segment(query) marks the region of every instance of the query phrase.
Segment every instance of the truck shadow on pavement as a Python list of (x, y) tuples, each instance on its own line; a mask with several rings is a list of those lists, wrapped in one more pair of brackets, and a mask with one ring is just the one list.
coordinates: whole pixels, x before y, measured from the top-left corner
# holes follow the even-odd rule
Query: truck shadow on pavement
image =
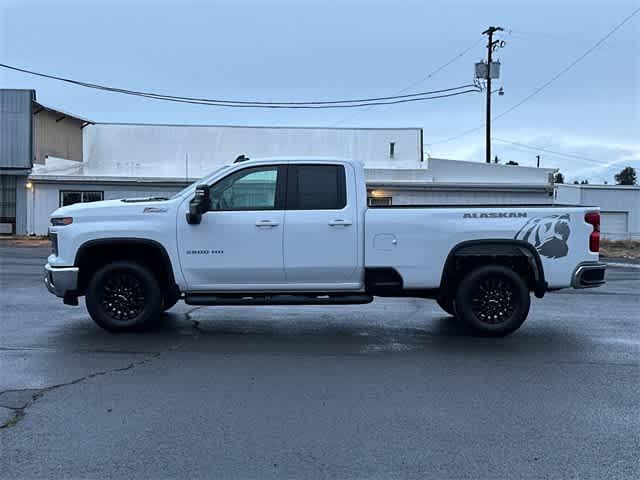
[(354, 311), (344, 313), (296, 310), (284, 312), (237, 307), (232, 309), (199, 308), (183, 312), (166, 312), (153, 329), (142, 332), (114, 333), (105, 331), (94, 325), (88, 317), (83, 316), (65, 327), (54, 343), (61, 342), (75, 351), (122, 352), (159, 352), (169, 350), (208, 353), (261, 353), (360, 354), (419, 352), (453, 354), (477, 354), (483, 357), (501, 352), (514, 354), (571, 351), (578, 340), (568, 335), (525, 328), (506, 338), (489, 338), (477, 337), (467, 328), (445, 314), (421, 316), (420, 320), (413, 318), (396, 320)]

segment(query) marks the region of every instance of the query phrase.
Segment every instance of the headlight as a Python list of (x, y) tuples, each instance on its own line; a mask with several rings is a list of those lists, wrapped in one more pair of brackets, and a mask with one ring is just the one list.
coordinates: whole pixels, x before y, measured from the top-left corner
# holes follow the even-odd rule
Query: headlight
[(52, 253), (56, 256), (58, 256), (58, 242), (57, 233), (50, 232), (49, 235), (50, 241), (51, 239)]
[(53, 217), (55, 218), (51, 218), (51, 225), (54, 226), (60, 226), (69, 225), (73, 223), (73, 218), (71, 217)]

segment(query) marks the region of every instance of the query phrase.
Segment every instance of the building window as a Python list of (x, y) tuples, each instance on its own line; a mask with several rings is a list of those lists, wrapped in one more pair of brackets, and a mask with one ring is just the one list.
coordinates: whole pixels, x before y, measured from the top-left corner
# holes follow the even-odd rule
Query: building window
[(104, 198), (104, 191), (60, 191), (60, 205), (61, 207), (78, 203), (84, 203), (98, 201), (102, 201)]
[(374, 197), (368, 197), (368, 206), (372, 207), (383, 206), (392, 206), (392, 197), (390, 196), (378, 196)]

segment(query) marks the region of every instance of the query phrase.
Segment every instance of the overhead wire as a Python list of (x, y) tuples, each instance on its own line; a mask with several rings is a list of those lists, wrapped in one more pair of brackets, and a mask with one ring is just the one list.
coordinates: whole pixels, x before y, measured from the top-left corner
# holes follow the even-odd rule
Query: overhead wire
[[(503, 117), (519, 107), (534, 97), (558, 79), (595, 50), (637, 14), (640, 12), (640, 6), (631, 13), (609, 31), (581, 55), (553, 76), (547, 81), (535, 89), (521, 100), (496, 116), (492, 117), (492, 122)], [(466, 130), (458, 134), (440, 141), (430, 142), (430, 145), (446, 143), (457, 139), (470, 133), (474, 132), (483, 128), (484, 124), (477, 127)]]
[[(466, 54), (483, 41), (483, 38), (481, 38), (469, 46), (429, 73), (425, 76), (418, 80), (397, 91), (394, 95), (400, 95), (431, 78), (432, 77)], [(370, 108), (339, 120), (331, 124), (332, 127), (353, 119), (357, 116), (364, 113), (372, 108), (371, 106)]]
[(0, 63), (0, 67), (27, 74), (88, 88), (157, 100), (222, 107), (249, 108), (295, 109), (334, 108), (349, 108), (379, 105), (387, 105), (419, 101), (423, 101), (450, 97), (480, 91), (475, 84), (467, 84), (448, 88), (401, 95), (352, 99), (345, 99), (321, 101), (274, 101), (270, 102), (203, 98), (162, 94), (154, 92), (132, 90), (76, 80), (17, 67), (12, 65)]
[(557, 156), (564, 157), (581, 160), (586, 162), (595, 164), (600, 165), (606, 164), (606, 162), (599, 161), (591, 158), (575, 154), (559, 152), (542, 147), (517, 142), (495, 137), (491, 137), (492, 140), (502, 143), (524, 148), (530, 150), (542, 152)]

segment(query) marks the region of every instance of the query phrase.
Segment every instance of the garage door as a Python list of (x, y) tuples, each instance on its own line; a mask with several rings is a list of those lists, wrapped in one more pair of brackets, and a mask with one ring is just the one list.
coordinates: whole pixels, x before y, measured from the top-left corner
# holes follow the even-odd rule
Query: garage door
[(626, 239), (628, 234), (627, 225), (627, 212), (601, 212), (601, 233), (604, 238), (614, 240)]

